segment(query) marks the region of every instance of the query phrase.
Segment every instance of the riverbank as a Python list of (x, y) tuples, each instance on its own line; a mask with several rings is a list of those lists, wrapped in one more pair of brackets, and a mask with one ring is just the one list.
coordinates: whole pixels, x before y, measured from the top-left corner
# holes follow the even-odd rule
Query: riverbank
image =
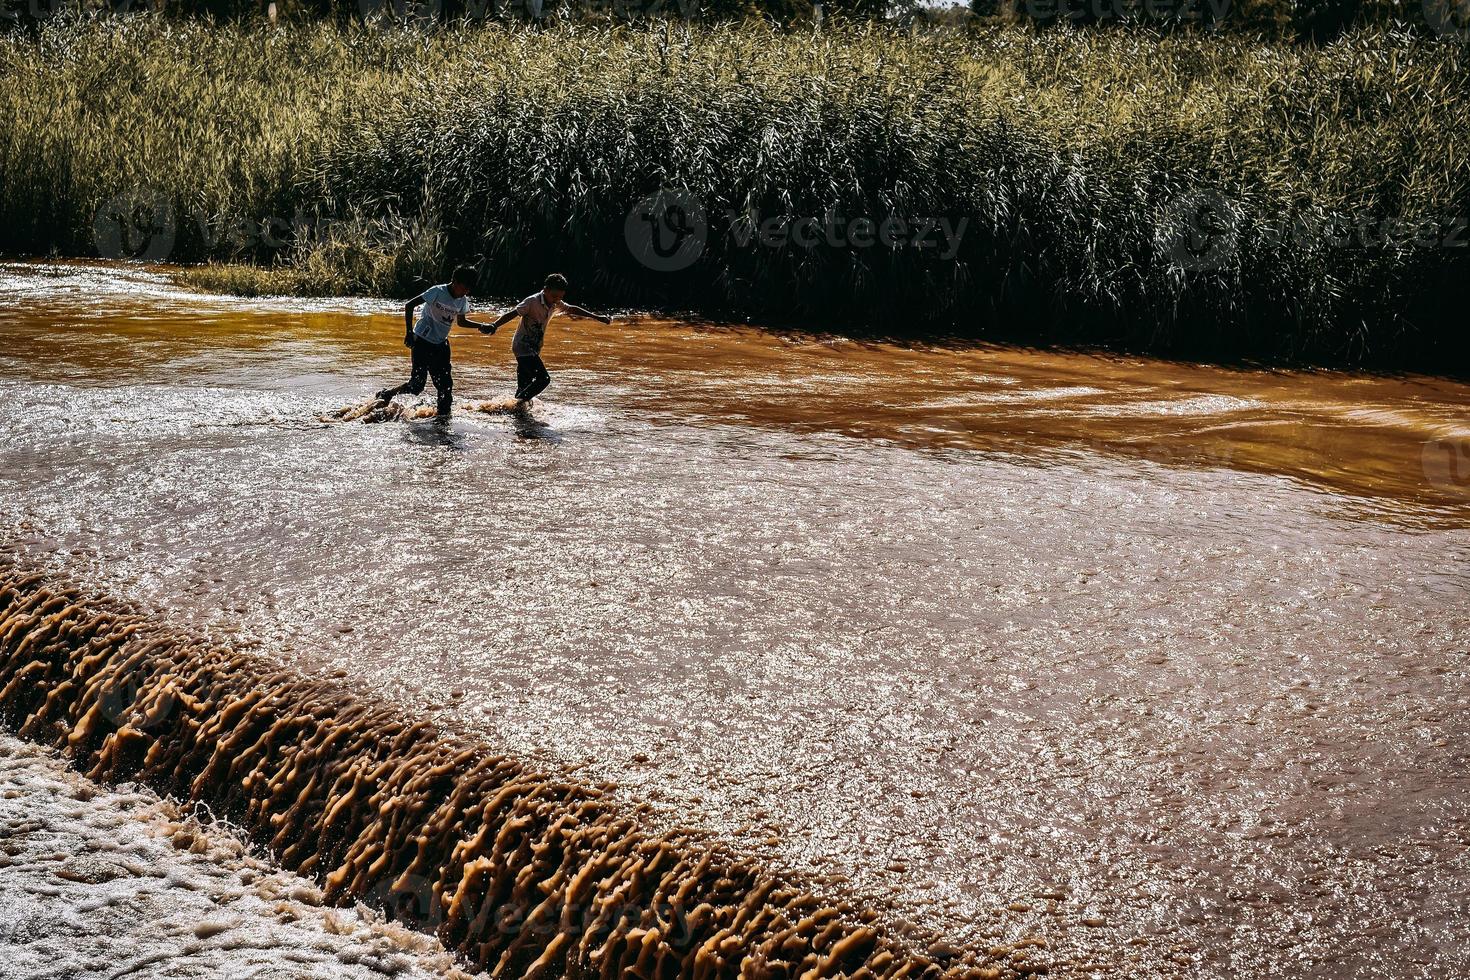
[(382, 29), (222, 27), (135, 17), (103, 22), (56, 21), (0, 41), (0, 251), (225, 263), (188, 273), (194, 283), (237, 292), (408, 296), (462, 258), (484, 256), (486, 291), (521, 296), (551, 268), (567, 272), (585, 302), (933, 336), (1088, 342), (1183, 356), (1246, 357), (1435, 368), (1466, 353), (1459, 321), (1470, 203), (1470, 48), (1455, 39), (1360, 31), (1318, 48), (1201, 34), (853, 29), (783, 33), (752, 26)]

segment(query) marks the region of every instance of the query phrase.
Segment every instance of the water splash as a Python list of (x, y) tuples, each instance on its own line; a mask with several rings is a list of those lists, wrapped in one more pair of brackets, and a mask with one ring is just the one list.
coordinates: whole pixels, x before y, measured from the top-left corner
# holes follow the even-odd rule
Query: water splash
[(325, 422), (359, 422), (367, 424), (383, 423), (393, 421), (410, 421), (435, 417), (436, 410), (434, 406), (425, 404), (407, 405), (390, 400), (375, 399), (365, 402), (351, 405), (320, 415), (319, 420)]

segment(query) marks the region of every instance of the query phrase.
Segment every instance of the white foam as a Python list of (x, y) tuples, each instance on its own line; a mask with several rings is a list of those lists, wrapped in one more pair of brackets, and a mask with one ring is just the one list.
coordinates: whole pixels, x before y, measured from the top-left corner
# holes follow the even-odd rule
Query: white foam
[(1164, 416), (1178, 417), (1189, 416), (1217, 416), (1249, 411), (1263, 407), (1264, 403), (1258, 400), (1218, 394), (1172, 399), (1152, 400), (1088, 406), (1086, 410), (1091, 415), (1127, 417)]
[(65, 976), (179, 978), (286, 976), (469, 978), (436, 940), (389, 923), (368, 908), (324, 909), (315, 884), (260, 861), (231, 829), (219, 823), (205, 824), (180, 812), (178, 805), (144, 790), (102, 787), (69, 770), (54, 753), (0, 733), (0, 909), (0, 974), (10, 980)]

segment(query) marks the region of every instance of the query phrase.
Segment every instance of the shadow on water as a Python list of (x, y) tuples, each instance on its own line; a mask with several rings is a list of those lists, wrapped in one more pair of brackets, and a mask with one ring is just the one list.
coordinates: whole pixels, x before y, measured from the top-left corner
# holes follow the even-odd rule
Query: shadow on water
[(537, 419), (528, 412), (515, 412), (510, 415), (511, 424), (517, 439), (523, 441), (538, 441), (558, 445), (563, 441), (563, 433), (547, 423)]
[(416, 445), (441, 447), (463, 452), (468, 450), (468, 442), (464, 434), (452, 428), (450, 421), (446, 419), (429, 418), (422, 420), (407, 420), (405, 427), (405, 442)]

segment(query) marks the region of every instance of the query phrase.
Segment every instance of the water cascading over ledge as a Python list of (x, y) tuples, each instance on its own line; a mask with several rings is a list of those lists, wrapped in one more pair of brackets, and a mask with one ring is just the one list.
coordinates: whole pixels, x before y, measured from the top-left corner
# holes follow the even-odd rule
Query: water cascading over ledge
[(67, 749), (76, 765), (93, 778), (142, 780), (165, 792), (206, 802), (268, 844), (282, 866), (323, 880), (328, 901), (363, 900), (410, 924), (436, 932), (445, 943), (497, 977), (785, 978), (992, 978), (1016, 975), (1012, 965), (976, 965), (970, 953), (938, 961), (877, 927), (873, 913), (824, 900), (689, 830), (653, 834), (597, 788), (534, 771), (473, 739), (401, 717), (394, 709), (334, 682), (283, 671), (257, 655), (210, 646), (150, 616), (0, 557), (0, 719), (26, 737)]

